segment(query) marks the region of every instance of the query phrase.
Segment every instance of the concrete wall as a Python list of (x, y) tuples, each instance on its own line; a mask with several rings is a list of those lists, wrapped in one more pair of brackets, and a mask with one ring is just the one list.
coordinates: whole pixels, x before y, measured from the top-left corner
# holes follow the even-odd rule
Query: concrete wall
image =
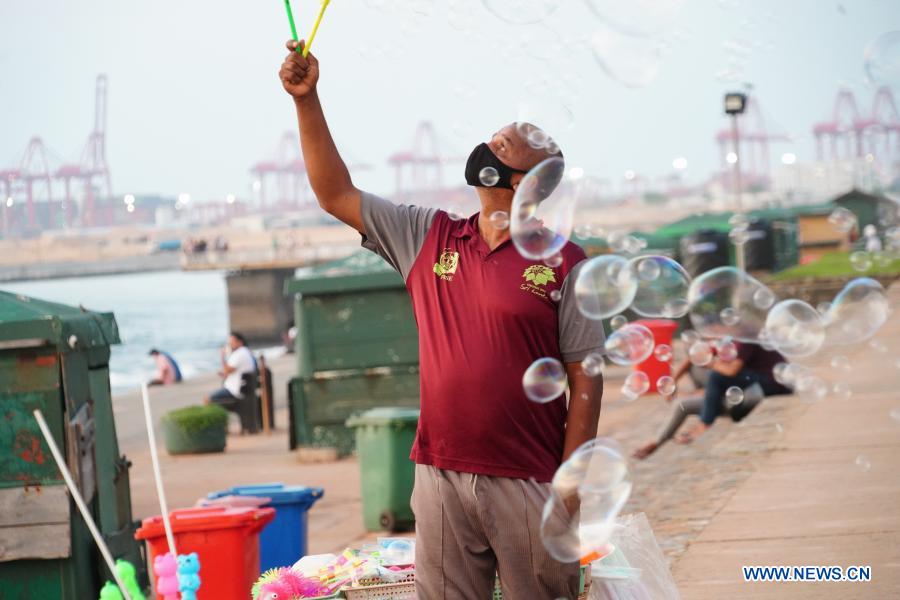
[(241, 332), (251, 345), (276, 345), (282, 342), (282, 332), (286, 331), (289, 322), (293, 317), (293, 313), (291, 299), (284, 295), (284, 282), (294, 276), (295, 268), (237, 271), (226, 274), (229, 310), (230, 329)]

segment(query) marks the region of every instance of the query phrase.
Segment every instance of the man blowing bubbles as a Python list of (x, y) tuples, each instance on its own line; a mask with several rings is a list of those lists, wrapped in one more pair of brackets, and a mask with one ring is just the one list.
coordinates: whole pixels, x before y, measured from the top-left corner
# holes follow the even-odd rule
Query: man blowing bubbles
[[(416, 464), (412, 506), (416, 519), (416, 587), (422, 599), (490, 599), (497, 573), (506, 599), (575, 598), (578, 592), (579, 565), (559, 563), (548, 554), (539, 537), (541, 516), (555, 469), (579, 446), (596, 435), (602, 395), (602, 376), (587, 377), (579, 366), (585, 355), (603, 348), (602, 323), (584, 318), (575, 306), (574, 279), (585, 252), (569, 241), (562, 250), (563, 264), (553, 268), (522, 257), (510, 241), (508, 230), (491, 225), (490, 215), (498, 210), (509, 213), (515, 189), (527, 171), (551, 155), (529, 146), (515, 125), (506, 125), (472, 152), (465, 169), (466, 182), (476, 188), (482, 210), (465, 220), (454, 220), (443, 210), (395, 204), (356, 188), (329, 132), (317, 91), (320, 68), (317, 58), (294, 51), (303, 44), (292, 41), (278, 76), (295, 103), (308, 178), (321, 208), (361, 233), (362, 246), (380, 255), (404, 277), (411, 298), (420, 338), (421, 413), (411, 458)], [(550, 356), (565, 363), (570, 393), (545, 404), (530, 402), (522, 389), (522, 375), (533, 361)], [(486, 166), (495, 168), (500, 179), (490, 188), (481, 183), (479, 175)], [(543, 277), (525, 280), (527, 270), (541, 269)]]

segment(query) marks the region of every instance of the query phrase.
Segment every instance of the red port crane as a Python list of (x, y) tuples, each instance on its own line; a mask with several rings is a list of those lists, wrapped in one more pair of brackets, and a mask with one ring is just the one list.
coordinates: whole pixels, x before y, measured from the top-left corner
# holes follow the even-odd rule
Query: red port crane
[(813, 128), (817, 149), (818, 160), (835, 160), (859, 158), (872, 153), (873, 159), (882, 155), (887, 161), (892, 152), (891, 139), (895, 140), (895, 151), (900, 152), (900, 120), (891, 89), (884, 85), (876, 91), (869, 116), (862, 114), (858, 109), (856, 99), (852, 91), (845, 88), (839, 90), (835, 100), (830, 120), (817, 123)]

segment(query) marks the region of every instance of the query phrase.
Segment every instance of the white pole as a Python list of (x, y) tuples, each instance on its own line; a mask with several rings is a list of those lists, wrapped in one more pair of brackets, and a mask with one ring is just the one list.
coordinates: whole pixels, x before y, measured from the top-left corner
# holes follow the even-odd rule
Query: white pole
[(173, 555), (177, 555), (173, 532), (171, 526), (168, 509), (161, 476), (154, 430), (149, 400), (149, 393), (147, 384), (145, 381), (142, 385), (142, 398), (144, 413), (150, 448), (151, 457), (157, 491), (165, 531), (168, 543), (169, 550)]
[(35, 409), (33, 413), (58, 467), (64, 478), (65, 482), (105, 561), (115, 581), (126, 600), (133, 600), (120, 578), (113, 559), (81, 495), (76, 486), (43, 416), (39, 409)]

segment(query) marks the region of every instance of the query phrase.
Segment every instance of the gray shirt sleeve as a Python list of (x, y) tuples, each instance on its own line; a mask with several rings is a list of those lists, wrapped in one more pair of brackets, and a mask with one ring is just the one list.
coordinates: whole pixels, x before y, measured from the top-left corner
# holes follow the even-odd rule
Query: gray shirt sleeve
[(396, 204), (367, 192), (361, 192), (361, 209), (363, 225), (366, 233), (362, 235), (362, 246), (382, 257), (406, 279), (421, 248), (428, 231), (439, 209)]
[(588, 318), (582, 314), (577, 305), (574, 290), (575, 280), (580, 270), (585, 264), (588, 259), (584, 259), (569, 271), (563, 283), (558, 308), (559, 346), (564, 363), (579, 362), (592, 352), (603, 353), (605, 338), (602, 321)]

